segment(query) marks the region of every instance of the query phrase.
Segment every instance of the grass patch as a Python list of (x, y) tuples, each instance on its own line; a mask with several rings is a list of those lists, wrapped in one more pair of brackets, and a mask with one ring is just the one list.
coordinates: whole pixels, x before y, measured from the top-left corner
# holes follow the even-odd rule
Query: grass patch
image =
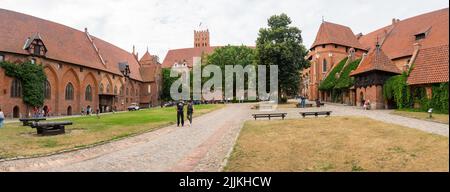
[(423, 120), (431, 121), (445, 124), (449, 124), (449, 116), (450, 115), (446, 114), (433, 113), (431, 120), (429, 117), (429, 114), (425, 112), (412, 111), (408, 110), (395, 110), (397, 111), (393, 111), (391, 114), (407, 117), (412, 118)]
[(270, 121), (250, 121), (246, 122), (236, 143), (227, 165), (224, 170), (231, 172), (263, 172), (267, 171), (272, 172), (284, 171), (291, 172), (356, 172), (413, 171), (436, 171), (449, 172), (449, 143), (447, 137), (427, 133), (417, 130), (396, 125), (382, 122), (363, 117), (331, 117), (329, 118), (314, 118), (298, 120)]
[[(104, 115), (99, 119), (94, 116), (77, 117), (54, 120), (55, 121), (63, 121), (68, 120), (73, 122), (74, 124), (70, 126), (66, 126), (66, 134), (55, 136), (44, 137), (36, 135), (36, 130), (29, 127), (24, 127), (19, 123), (5, 124), (5, 127), (0, 129), (0, 159), (7, 158), (41, 155), (49, 154), (55, 152), (77, 148), (83, 148), (91, 145), (108, 141), (115, 140), (150, 131), (176, 123), (176, 110), (173, 108), (153, 109)], [(194, 116), (198, 116), (223, 107), (225, 105), (201, 105), (195, 107), (195, 111)]]

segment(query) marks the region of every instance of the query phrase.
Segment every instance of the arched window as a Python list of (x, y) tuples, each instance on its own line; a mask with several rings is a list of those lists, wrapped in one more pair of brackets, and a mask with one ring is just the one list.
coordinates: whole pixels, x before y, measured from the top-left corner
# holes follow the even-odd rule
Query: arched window
[(111, 89), (111, 86), (108, 84), (106, 88), (106, 93), (110, 93)]
[(92, 89), (90, 85), (89, 84), (86, 88), (85, 93), (85, 100), (88, 101), (92, 101)]
[(22, 85), (20, 80), (16, 79), (14, 79), (11, 86), (11, 97), (13, 98), (17, 98), (22, 96)]
[(134, 96), (134, 92), (135, 92), (133, 87), (131, 90), (131, 96)]
[(100, 94), (101, 93), (103, 93), (104, 89), (104, 85), (101, 83), (99, 87)]
[(116, 96), (118, 92), (117, 87), (118, 86), (114, 86), (114, 93)]
[(50, 84), (48, 80), (46, 80), (44, 84), (44, 95), (45, 99), (51, 99), (51, 88)]
[(74, 88), (72, 84), (73, 83), (68, 83), (65, 90), (65, 99), (68, 100), (73, 100), (74, 98)]
[(119, 95), (123, 95), (124, 91), (122, 90), (124, 89), (123, 86), (121, 86), (119, 92), (120, 92)]
[(127, 97), (129, 94), (129, 90), (130, 89), (126, 88), (126, 93)]
[(322, 68), (322, 69), (324, 73), (327, 72), (327, 66), (328, 68), (327, 64), (327, 60), (325, 59), (324, 58), (322, 65), (323, 63)]

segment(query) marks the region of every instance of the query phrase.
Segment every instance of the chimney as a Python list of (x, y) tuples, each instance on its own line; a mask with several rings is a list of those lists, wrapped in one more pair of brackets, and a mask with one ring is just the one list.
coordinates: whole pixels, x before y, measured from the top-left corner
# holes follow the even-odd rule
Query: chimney
[(412, 46), (414, 47), (414, 51), (412, 56), (408, 64), (407, 65), (406, 67), (405, 65), (405, 69), (409, 69), (414, 63), (419, 53), (420, 47), (421, 49), (421, 45), (420, 43), (416, 43)]
[(399, 21), (400, 23), (400, 19), (393, 18), (392, 21), (392, 25), (394, 25), (398, 23)]
[(362, 33), (358, 33), (356, 36), (356, 37), (358, 40), (364, 35)]

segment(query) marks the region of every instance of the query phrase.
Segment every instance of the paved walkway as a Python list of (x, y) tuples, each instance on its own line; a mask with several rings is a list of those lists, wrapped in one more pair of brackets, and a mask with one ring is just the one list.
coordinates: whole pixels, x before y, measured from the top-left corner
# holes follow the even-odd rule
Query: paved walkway
[(195, 119), (192, 127), (177, 128), (176, 126), (170, 126), (153, 132), (147, 133), (134, 137), (88, 149), (46, 157), (39, 158), (0, 162), (0, 171), (87, 171), (91, 172), (102, 171), (139, 172), (162, 171), (219, 171), (222, 166), (225, 158), (233, 146), (239, 131), (242, 126), (244, 121), (249, 119), (250, 110), (250, 106), (246, 104), (228, 105), (223, 109), (206, 114)]
[[(250, 110), (250, 104), (233, 104), (221, 109), (196, 118), (192, 127), (177, 128), (176, 126), (171, 126), (130, 138), (87, 149), (45, 157), (0, 162), (0, 171), (85, 171), (94, 172), (98, 171), (127, 172), (177, 171), (218, 171), (223, 167), (226, 158), (233, 146), (244, 121), (251, 120), (251, 114), (259, 112)], [(279, 112), (288, 112), (288, 118), (295, 119), (300, 118), (299, 111), (307, 111), (328, 110), (333, 111), (333, 116), (344, 116), (348, 115), (365, 116), (373, 119), (417, 129), (428, 132), (448, 136), (450, 131), (448, 125), (393, 115), (387, 110), (380, 110), (364, 111), (355, 107), (351, 107), (328, 104), (322, 108), (294, 109), (296, 108), (279, 109)]]

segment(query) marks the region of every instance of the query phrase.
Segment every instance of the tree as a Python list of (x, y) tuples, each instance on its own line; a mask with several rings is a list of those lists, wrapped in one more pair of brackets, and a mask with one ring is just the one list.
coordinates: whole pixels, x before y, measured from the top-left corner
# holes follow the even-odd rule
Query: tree
[(300, 82), (300, 77), (299, 72), (308, 66), (308, 62), (305, 58), (308, 52), (304, 45), (300, 30), (296, 27), (290, 26), (292, 22), (290, 18), (284, 13), (280, 15), (274, 15), (268, 19), (268, 24), (269, 28), (261, 28), (259, 31), (259, 36), (256, 43), (256, 60), (259, 65), (265, 65), (268, 67), (271, 65), (278, 65), (279, 71), (279, 96), (282, 102), (287, 100), (288, 95), (289, 96), (297, 95)]
[[(218, 48), (211, 54), (207, 58), (207, 65), (216, 65), (220, 67), (222, 71), (222, 82), (225, 83), (226, 74), (225, 73), (225, 66), (234, 66), (239, 65), (244, 68), (249, 65), (255, 65), (255, 50), (243, 45), (239, 46), (235, 46), (227, 45), (228, 46)], [(248, 75), (244, 76), (245, 87), (248, 87)], [(227, 86), (233, 86), (233, 90), (235, 90), (235, 84), (236, 79), (233, 79), (233, 85), (224, 85)], [(256, 71), (256, 65), (255, 68)], [(257, 77), (252, 77), (255, 78)]]

